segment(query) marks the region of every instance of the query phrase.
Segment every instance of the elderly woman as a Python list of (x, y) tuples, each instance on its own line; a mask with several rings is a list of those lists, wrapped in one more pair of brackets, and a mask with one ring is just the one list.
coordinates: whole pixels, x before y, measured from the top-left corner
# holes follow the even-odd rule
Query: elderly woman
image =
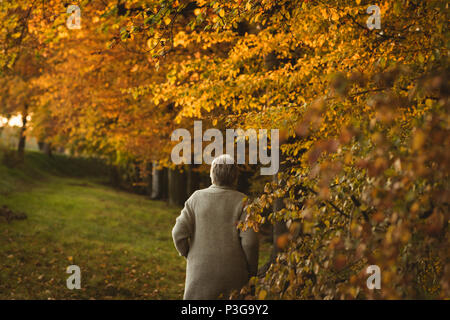
[(243, 209), (244, 195), (233, 188), (236, 183), (238, 172), (233, 160), (229, 155), (222, 155), (212, 161), (210, 174), (212, 185), (208, 188), (196, 191), (185, 203), (185, 207), (181, 212), (172, 231), (173, 241), (178, 252), (187, 259), (186, 281), (185, 286), (184, 299), (218, 299), (222, 294), (224, 298), (234, 290), (238, 290), (246, 284), (251, 276), (256, 275), (258, 260), (258, 239), (256, 233), (250, 228), (245, 231), (240, 230), (236, 227), (239, 221), (245, 218), (245, 213)]

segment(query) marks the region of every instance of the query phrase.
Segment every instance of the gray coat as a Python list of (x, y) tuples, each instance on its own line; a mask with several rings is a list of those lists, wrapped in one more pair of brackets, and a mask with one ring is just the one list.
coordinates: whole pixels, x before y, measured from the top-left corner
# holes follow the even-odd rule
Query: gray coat
[(179, 254), (187, 258), (187, 266), (184, 299), (218, 299), (222, 293), (225, 298), (233, 290), (240, 290), (248, 281), (250, 276), (256, 275), (258, 260), (258, 241), (257, 234), (250, 228), (243, 232), (237, 228), (238, 221), (246, 217), (243, 208), (243, 202), (244, 194), (226, 187), (213, 185), (208, 188), (197, 191), (185, 202), (185, 206), (181, 212), (172, 231), (172, 235), (175, 246)]

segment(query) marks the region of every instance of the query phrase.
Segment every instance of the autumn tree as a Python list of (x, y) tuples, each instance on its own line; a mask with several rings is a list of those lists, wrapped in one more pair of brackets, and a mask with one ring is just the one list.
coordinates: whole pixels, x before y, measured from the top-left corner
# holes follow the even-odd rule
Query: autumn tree
[(37, 96), (40, 92), (39, 87), (33, 84), (33, 80), (39, 76), (43, 65), (43, 60), (39, 53), (39, 45), (37, 39), (30, 34), (28, 26), (34, 5), (24, 2), (13, 3), (8, 1), (0, 4), (0, 16), (3, 26), (0, 37), (1, 37), (0, 46), (1, 53), (0, 63), (1, 87), (0, 91), (1, 103), (0, 113), (8, 118), (13, 115), (21, 114), (22, 122), (22, 126), (20, 130), (19, 137), (18, 152), (20, 157), (23, 157), (25, 145), (28, 118), (33, 108), (37, 107)]

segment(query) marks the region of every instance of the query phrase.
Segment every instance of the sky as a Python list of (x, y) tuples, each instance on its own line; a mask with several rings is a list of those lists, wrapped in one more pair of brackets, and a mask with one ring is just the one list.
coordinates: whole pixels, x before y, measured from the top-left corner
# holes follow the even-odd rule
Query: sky
[[(8, 122), (8, 119), (4, 117), (0, 117), (0, 127), (7, 126), (5, 125), (13, 126), (17, 126), (21, 127), (22, 125), (22, 117), (21, 115), (17, 115), (12, 117), (11, 117)], [(29, 115), (27, 119), (30, 120), (31, 118)]]

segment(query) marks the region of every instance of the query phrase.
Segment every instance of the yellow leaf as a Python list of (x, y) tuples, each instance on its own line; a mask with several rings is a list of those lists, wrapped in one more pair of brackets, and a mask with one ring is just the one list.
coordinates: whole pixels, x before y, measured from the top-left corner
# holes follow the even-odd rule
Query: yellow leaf
[(219, 12), (219, 16), (223, 18), (225, 16), (225, 12), (222, 8)]
[(424, 144), (426, 140), (426, 137), (423, 131), (419, 130), (414, 134), (413, 141), (413, 149), (416, 150), (420, 149)]
[(332, 16), (331, 17), (333, 21), (338, 21), (340, 17), (339, 16), (336, 12), (332, 12)]
[(423, 55), (421, 54), (423, 53), (419, 53), (418, 58), (419, 62), (422, 63), (426, 60), (425, 59)]
[(258, 299), (260, 300), (264, 300), (267, 295), (267, 292), (265, 290), (261, 290), (259, 293)]
[(147, 41), (147, 47), (151, 49), (154, 45), (153, 44), (153, 38), (149, 38)]

